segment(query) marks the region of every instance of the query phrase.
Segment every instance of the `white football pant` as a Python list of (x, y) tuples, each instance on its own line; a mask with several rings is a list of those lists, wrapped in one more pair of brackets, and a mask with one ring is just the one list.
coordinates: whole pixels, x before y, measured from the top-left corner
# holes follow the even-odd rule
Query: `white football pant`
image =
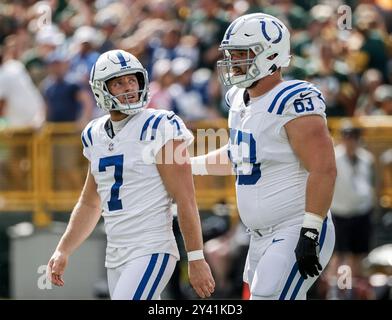
[(117, 268), (108, 268), (107, 271), (109, 291), (112, 300), (156, 300), (160, 299), (160, 295), (169, 281), (173, 272), (177, 261), (175, 257), (167, 253), (159, 253), (155, 254), (142, 256), (132, 260)]
[[(274, 230), (260, 231), (261, 236), (254, 232), (252, 234), (248, 254), (244, 271), (244, 281), (248, 283), (251, 295), (250, 299), (257, 300), (305, 300), (307, 292), (314, 282), (316, 281), (317, 277), (309, 277), (305, 280), (299, 273), (294, 250), (295, 250), (299, 237), (302, 225), (294, 225), (292, 226)], [(324, 221), (322, 229), (319, 236), (320, 250), (319, 260), (324, 270), (332, 255), (335, 242), (335, 229), (330, 214)]]

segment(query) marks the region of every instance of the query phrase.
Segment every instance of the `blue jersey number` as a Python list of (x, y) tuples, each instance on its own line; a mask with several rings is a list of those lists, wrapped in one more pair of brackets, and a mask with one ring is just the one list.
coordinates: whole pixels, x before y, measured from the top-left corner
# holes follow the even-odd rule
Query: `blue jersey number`
[(123, 155), (118, 155), (114, 156), (111, 156), (100, 159), (99, 164), (99, 172), (105, 172), (107, 167), (113, 166), (115, 167), (114, 172), (114, 178), (115, 182), (112, 186), (111, 191), (111, 196), (109, 202), (108, 200), (108, 205), (109, 211), (121, 210), (123, 207), (122, 202), (119, 198), (119, 190), (123, 183)]
[[(312, 101), (311, 98), (307, 98), (303, 100), (299, 99), (298, 99), (294, 101), (294, 106), (295, 110), (297, 113), (301, 113), (305, 111), (312, 111), (314, 110), (314, 106)], [(307, 101), (307, 105), (305, 106), (303, 102), (303, 101)]]
[[(229, 156), (232, 161), (235, 165), (235, 169), (237, 177), (237, 185), (253, 185), (257, 183), (261, 176), (260, 163), (256, 163), (256, 142), (252, 135), (253, 134), (230, 128), (230, 144), (237, 146), (239, 154), (235, 156), (231, 154), (229, 147)], [(252, 166), (248, 170), (252, 172), (243, 172), (243, 169), (239, 168), (237, 164), (232, 160), (237, 160), (234, 158), (239, 158), (240, 162), (244, 164), (249, 164)], [(245, 146), (249, 151), (242, 150)]]

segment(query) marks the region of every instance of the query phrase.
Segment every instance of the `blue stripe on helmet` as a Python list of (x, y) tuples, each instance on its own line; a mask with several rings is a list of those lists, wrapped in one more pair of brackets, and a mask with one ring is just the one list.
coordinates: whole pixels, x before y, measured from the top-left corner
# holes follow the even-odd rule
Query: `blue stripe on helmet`
[(283, 34), (281, 29), (277, 22), (273, 21), (272, 22), (275, 26), (276, 24), (277, 29), (278, 27), (279, 34), (277, 39), (272, 42), (273, 43), (275, 44), (280, 42), (282, 38)]
[(122, 67), (126, 67), (127, 65), (126, 61), (124, 57), (121, 52), (117, 52), (116, 54)]
[(235, 20), (234, 23), (233, 21), (226, 33), (226, 37), (225, 40), (229, 40), (229, 39), (231, 35), (231, 33), (234, 27), (237, 23)]
[[(279, 32), (278, 38), (271, 42), (275, 44), (280, 42), (282, 38), (283, 35), (281, 26), (275, 21), (272, 21), (272, 22), (277, 28)], [(269, 37), (266, 31), (266, 22), (263, 20), (260, 21), (261, 25), (261, 30), (263, 34), (266, 39), (266, 40), (270, 41), (271, 39), (271, 37)]]

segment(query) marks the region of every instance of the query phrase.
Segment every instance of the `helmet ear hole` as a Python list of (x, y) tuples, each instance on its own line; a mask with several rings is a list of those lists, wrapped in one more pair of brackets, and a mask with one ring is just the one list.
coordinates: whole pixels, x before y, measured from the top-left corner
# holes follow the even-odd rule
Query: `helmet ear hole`
[(278, 53), (275, 53), (267, 57), (268, 60), (272, 60), (276, 58), (278, 55)]
[(140, 72), (138, 72), (135, 74), (139, 84), (139, 88), (142, 90), (143, 90), (145, 86), (145, 82), (143, 74)]
[[(143, 73), (139, 72), (138, 72), (135, 74), (138, 81), (139, 86), (139, 90), (140, 90), (139, 92), (139, 100), (140, 98), (142, 94), (143, 93), (140, 91), (143, 91), (144, 91), (146, 83), (145, 84), (145, 79)], [(145, 99), (147, 98), (146, 96)]]
[(271, 74), (275, 72), (278, 68), (277, 67), (274, 63), (269, 69), (271, 72)]

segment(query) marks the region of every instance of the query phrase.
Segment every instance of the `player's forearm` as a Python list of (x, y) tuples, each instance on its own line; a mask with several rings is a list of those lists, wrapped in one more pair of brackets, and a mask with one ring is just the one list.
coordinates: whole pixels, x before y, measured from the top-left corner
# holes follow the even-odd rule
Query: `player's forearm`
[(208, 154), (191, 158), (192, 172), (195, 175), (212, 175), (221, 176), (232, 175), (233, 173), (232, 165), (227, 153), (227, 145), (221, 148), (208, 153)]
[(56, 250), (64, 253), (70, 255), (84, 242), (91, 233), (95, 227), (99, 220), (100, 216), (100, 208), (91, 206), (79, 201), (76, 205), (71, 215), (71, 217), (66, 230), (59, 243)]
[(331, 205), (334, 190), (334, 186), (336, 177), (336, 166), (332, 165), (322, 170), (311, 172), (308, 177), (306, 189), (306, 200), (305, 211), (313, 213), (320, 216), (321, 218), (325, 218), (329, 209)]
[(201, 226), (200, 219), (195, 200), (184, 200), (177, 201), (178, 219), (180, 228), (184, 241), (185, 247), (187, 252), (203, 249), (203, 244)]

